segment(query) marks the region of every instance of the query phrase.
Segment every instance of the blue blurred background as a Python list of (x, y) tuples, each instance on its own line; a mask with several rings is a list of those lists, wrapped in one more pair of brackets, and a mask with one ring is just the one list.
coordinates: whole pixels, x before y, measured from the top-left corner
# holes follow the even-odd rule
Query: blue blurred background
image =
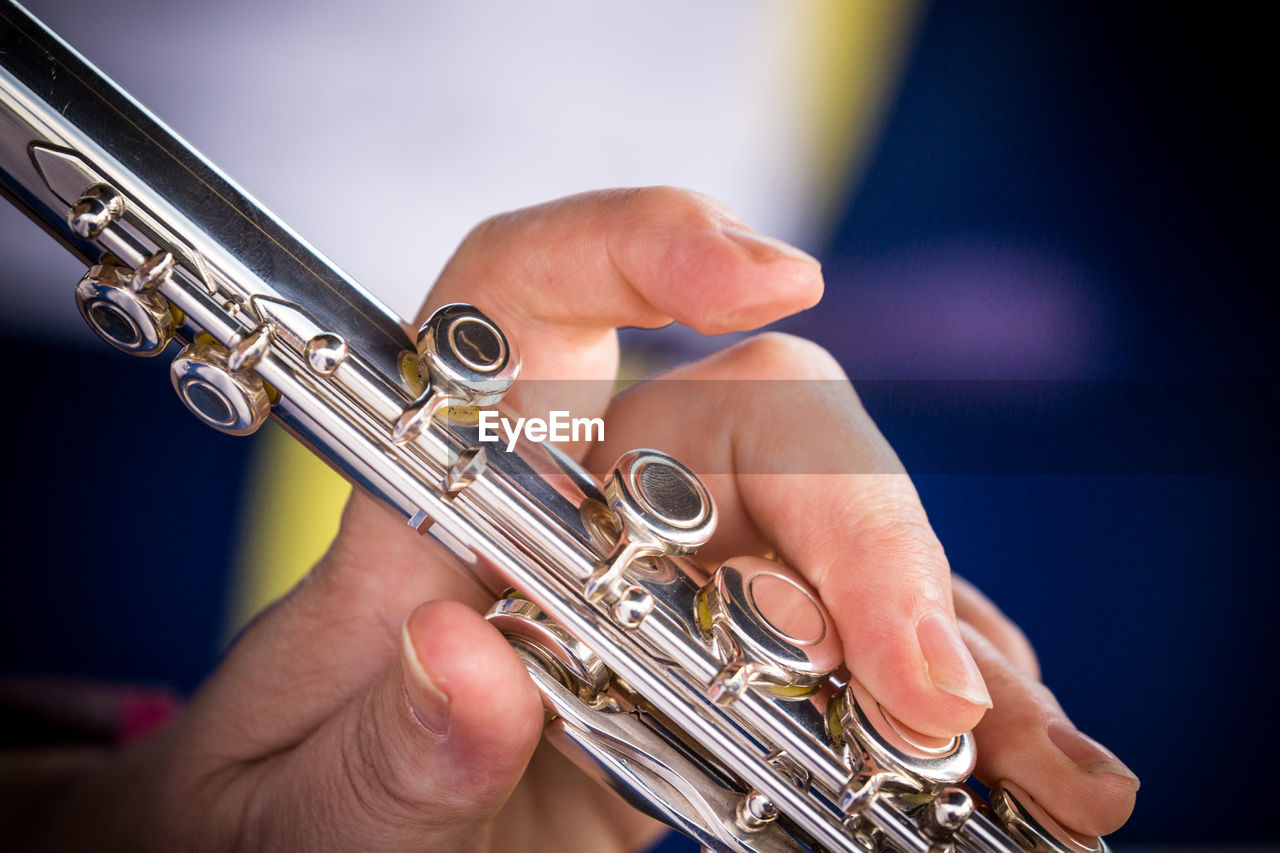
[[(934, 406), (968, 416), (940, 424), (889, 383), (862, 390), (868, 406), (912, 473), (954, 569), (979, 583), (1025, 628), (1042, 657), (1045, 677), (1080, 728), (1115, 748), (1143, 781), (1133, 819), (1114, 839), (1118, 850), (1140, 842), (1219, 843), (1280, 838), (1267, 809), (1231, 808), (1207, 824), (1197, 817), (1214, 800), (1212, 771), (1252, 753), (1276, 709), (1275, 519), (1276, 277), (1273, 269), (1276, 175), (1274, 133), (1263, 126), (1269, 72), (1254, 21), (1192, 5), (933, 2), (925, 15), (895, 103), (866, 174), (821, 253), (830, 289), (824, 307), (787, 326), (827, 343), (855, 378), (1080, 380), (1024, 390), (1058, 402), (1004, 405), (998, 385), (952, 383), (962, 402)], [(989, 435), (995, 455), (971, 453), (970, 434)], [(1087, 401), (1114, 402), (1114, 414)]]
[[(1226, 793), (1223, 770), (1253, 788), (1254, 752), (1275, 715), (1274, 533), (1276, 466), (1269, 416), (1275, 400), (1274, 135), (1262, 118), (1274, 109), (1274, 76), (1259, 20), (1202, 7), (935, 0), (915, 18), (898, 84), (864, 160), (844, 171), (825, 220), (788, 235), (821, 256), (829, 285), (823, 306), (781, 325), (821, 341), (838, 355), (915, 479), (955, 570), (980, 584), (1025, 629), (1041, 654), (1045, 677), (1080, 728), (1114, 749), (1144, 781), (1132, 822), (1113, 838), (1118, 848), (1176, 843), (1270, 842), (1280, 838), (1270, 811)], [(139, 365), (76, 336), (46, 336), (12, 324), (2, 329), (9, 352), (20, 354), (9, 418), (8, 584), (0, 624), (0, 672), (70, 674), (193, 688), (218, 658), (253, 443), (210, 434), (174, 403), (162, 364)], [(76, 271), (63, 266), (46, 286), (65, 290), (67, 309)], [(45, 274), (18, 260), (7, 278)], [(338, 221), (355, 213), (330, 210), (316, 215)], [(34, 228), (10, 240), (39, 241)]]

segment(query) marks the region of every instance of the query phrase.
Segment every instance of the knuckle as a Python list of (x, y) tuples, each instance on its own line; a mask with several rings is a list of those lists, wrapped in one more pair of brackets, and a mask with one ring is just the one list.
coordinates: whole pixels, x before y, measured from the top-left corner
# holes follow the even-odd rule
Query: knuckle
[(464, 236), (447, 265), (446, 272), (456, 274), (467, 280), (492, 280), (517, 271), (524, 276), (540, 277), (547, 273), (535, 264), (536, 253), (510, 250), (526, 248), (531, 245), (555, 244), (559, 240), (557, 229), (562, 220), (557, 211), (575, 203), (575, 196), (546, 203), (497, 213), (479, 221)]
[(474, 253), (493, 243), (513, 222), (520, 215), (520, 211), (510, 211), (489, 216), (472, 226), (460, 242), (455, 253), (455, 257)]
[(871, 498), (861, 497), (850, 511), (850, 517), (854, 518), (858, 538), (875, 556), (899, 562), (905, 557), (929, 568), (948, 570), (948, 564), (943, 547), (930, 525), (926, 515), (905, 475), (874, 475), (877, 481)]
[[(940, 571), (945, 571), (947, 563), (943, 550), (926, 525), (918, 525), (904, 520), (881, 525), (871, 531), (864, 541), (864, 551), (872, 564), (905, 566), (906, 570), (898, 572), (906, 582), (931, 582)], [(918, 603), (926, 601), (940, 604), (943, 597), (940, 593), (933, 593), (926, 598), (921, 596)]]
[[(411, 780), (397, 770), (403, 764), (388, 752), (384, 717), (374, 707), (366, 707), (358, 717), (360, 724), (348, 725), (339, 752), (340, 778), (343, 786), (350, 795), (352, 804), (361, 817), (391, 825), (411, 824), (424, 805), (423, 798)], [(372, 705), (372, 699), (367, 697), (365, 705)]]
[(1018, 672), (1011, 671), (1001, 691), (1006, 694), (1003, 698), (1007, 706), (1011, 725), (1028, 732), (1043, 732), (1053, 717), (1061, 714), (1058, 703), (1051, 690), (1041, 683), (1031, 679)]
[(1039, 680), (1040, 674), (1038, 659), (1033, 646), (1023, 629), (1006, 614), (979, 589), (963, 577), (952, 575), (952, 590), (957, 614), (972, 625), (975, 631), (993, 644), (1003, 656), (1033, 679)]
[(1050, 689), (1008, 658), (995, 639), (971, 623), (961, 620), (960, 625), (962, 635), (978, 663), (991, 694), (996, 710), (991, 718), (995, 723), (984, 722), (984, 727), (994, 724), (1004, 727), (1006, 731), (1028, 733), (1043, 732), (1051, 719), (1063, 716), (1059, 703)]
[(730, 223), (740, 223), (738, 216), (724, 204), (711, 196), (678, 187), (663, 185), (651, 186), (608, 191), (609, 201), (614, 202), (627, 209), (631, 216), (643, 221), (666, 220), (682, 227), (699, 228), (719, 228)]

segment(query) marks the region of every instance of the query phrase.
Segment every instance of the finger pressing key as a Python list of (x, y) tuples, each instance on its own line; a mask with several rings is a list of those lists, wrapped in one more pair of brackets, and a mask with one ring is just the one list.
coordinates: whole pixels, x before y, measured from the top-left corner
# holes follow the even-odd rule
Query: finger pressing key
[(948, 564), (907, 475), (861, 405), (837, 363), (818, 346), (786, 335), (761, 335), (620, 396), (609, 411), (607, 440), (588, 457), (588, 467), (604, 467), (620, 450), (641, 442), (677, 457), (702, 476), (720, 507), (720, 529), (703, 561), (772, 548), (816, 588), (837, 626), (849, 669), (890, 712), (908, 726), (927, 735), (948, 736), (971, 730), (991, 703), (983, 679), (958, 630), (952, 606)]

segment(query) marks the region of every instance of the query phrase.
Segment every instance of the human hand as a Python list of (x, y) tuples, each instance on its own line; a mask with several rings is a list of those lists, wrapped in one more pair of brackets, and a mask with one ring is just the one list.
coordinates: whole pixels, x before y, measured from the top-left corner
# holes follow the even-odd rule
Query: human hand
[[(670, 379), (717, 380), (718, 397), (691, 397), (687, 382), (650, 382), (610, 402), (605, 381), (617, 372), (616, 326), (658, 326), (675, 319), (707, 334), (748, 330), (816, 303), (823, 287), (817, 264), (797, 251), (755, 235), (732, 214), (704, 197), (662, 188), (589, 194), (498, 217), (473, 230), (443, 273), (423, 312), (453, 301), (471, 301), (522, 344), (525, 378), (558, 381), (519, 383), (505, 401), (526, 414), (559, 410), (607, 418), (607, 442), (572, 449), (598, 474), (623, 450), (648, 445), (668, 452), (706, 476), (721, 511), (720, 531), (702, 559), (771, 550), (810, 579), (836, 620), (853, 674), (904, 724), (928, 735), (946, 736), (977, 727), (981, 774), (990, 781), (1011, 777), (1070, 827), (1090, 834), (1113, 830), (1129, 815), (1137, 780), (1074, 738), (1050, 695), (1035, 679), (1035, 659), (1019, 632), (968, 585), (951, 583), (947, 563), (909, 481), (833, 360), (815, 345), (780, 335), (762, 335), (672, 373)], [(110, 803), (112, 823), (85, 818), (67, 832), (93, 828), (98, 846), (257, 847), (316, 849), (635, 849), (650, 843), (661, 829), (590, 782), (557, 754), (538, 745), (543, 716), (539, 696), (507, 643), (480, 615), (492, 598), (440, 548), (359, 493), (348, 504), (341, 533), (322, 562), (298, 588), (249, 627), (180, 719), (157, 737), (64, 788), (57, 803), (91, 816)], [(824, 476), (797, 455), (796, 411), (845, 454), (841, 474)], [(737, 380), (782, 380), (770, 400), (725, 392)]]

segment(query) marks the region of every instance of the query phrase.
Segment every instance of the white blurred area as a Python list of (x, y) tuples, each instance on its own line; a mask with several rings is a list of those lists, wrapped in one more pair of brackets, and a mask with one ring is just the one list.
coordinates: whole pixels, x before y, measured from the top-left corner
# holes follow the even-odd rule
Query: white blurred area
[[(593, 188), (653, 184), (685, 185), (722, 198), (760, 231), (812, 248), (822, 181), (814, 164), (812, 102), (805, 95), (811, 3), (788, 0), (649, 0), (644, 4), (555, 0), (551, 2), (334, 2), (330, 0), (195, 2), (140, 0), (93, 4), (55, 0), (28, 0), (27, 7), (269, 208), (402, 315), (411, 315), (450, 253), (473, 224), (494, 213)], [(0, 246), (5, 262), (0, 328), (10, 334), (92, 342), (73, 307), (72, 288), (82, 271), (78, 263), (7, 205), (0, 205)]]

